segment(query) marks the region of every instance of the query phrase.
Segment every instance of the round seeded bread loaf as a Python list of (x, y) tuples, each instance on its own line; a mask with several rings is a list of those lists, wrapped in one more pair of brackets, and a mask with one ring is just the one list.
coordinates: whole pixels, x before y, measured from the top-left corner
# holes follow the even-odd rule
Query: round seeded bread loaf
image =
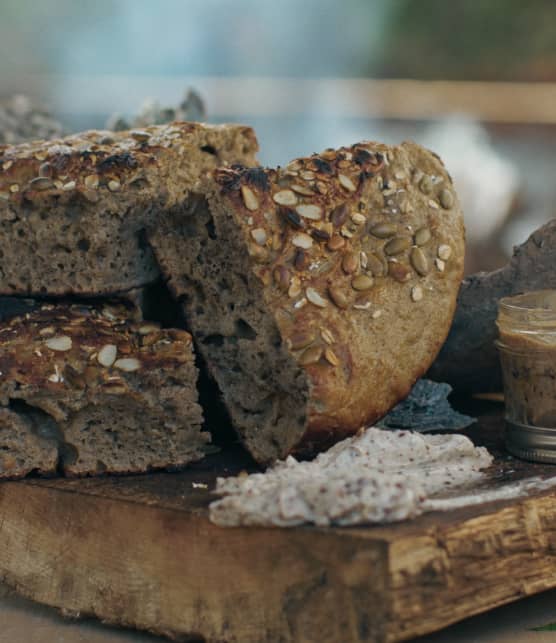
[(368, 142), (294, 161), (282, 169), (225, 168), (215, 171), (214, 180), (206, 183), (206, 196), (188, 209), (175, 212), (149, 236), (171, 289), (182, 301), (196, 343), (219, 387), (242, 440), (258, 462), (267, 463), (291, 453), (308, 453), (328, 446), (380, 418), (409, 392), (416, 379), (428, 369), (448, 333), (463, 270), (464, 230), (462, 215), (450, 177), (437, 156), (411, 142), (394, 147)]

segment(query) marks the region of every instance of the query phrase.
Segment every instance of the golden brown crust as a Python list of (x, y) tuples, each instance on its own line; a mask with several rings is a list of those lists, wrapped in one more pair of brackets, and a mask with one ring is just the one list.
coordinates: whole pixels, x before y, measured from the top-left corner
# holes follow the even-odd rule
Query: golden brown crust
[(82, 394), (86, 388), (90, 397), (96, 389), (100, 394), (127, 395), (134, 391), (128, 380), (134, 376), (161, 370), (169, 370), (183, 363), (194, 363), (190, 336), (185, 330), (161, 329), (155, 323), (130, 320), (130, 311), (122, 306), (93, 307), (78, 305), (45, 305), (21, 317), (15, 317), (0, 327), (0, 370), (4, 384), (0, 388), (0, 403), (7, 404), (15, 386), (18, 391), (17, 397), (23, 397), (27, 389), (55, 398), (60, 395)]
[(166, 178), (169, 195), (178, 196), (184, 186), (177, 185), (172, 190), (171, 163), (173, 158), (187, 156), (193, 148), (215, 158), (218, 164), (234, 162), (225, 154), (237, 145), (237, 160), (241, 160), (242, 153), (253, 158), (258, 146), (254, 132), (251, 128), (239, 125), (212, 125), (184, 122), (176, 122), (166, 126), (152, 126), (137, 130), (119, 132), (101, 131), (89, 131), (56, 140), (38, 141), (16, 145), (0, 145), (0, 201), (20, 202), (24, 198), (40, 201), (53, 196), (60, 196), (77, 192), (94, 202), (98, 191), (117, 193), (130, 189), (139, 194), (149, 186), (148, 178), (158, 173), (160, 179)]
[(464, 243), (463, 219), (452, 182), (439, 158), (412, 142), (393, 147), (367, 142), (294, 161), (284, 168), (275, 170), (226, 168), (216, 171), (216, 199), (225, 199), (228, 209), (243, 233), (255, 273), (263, 284), (266, 307), (272, 312), (283, 339), (298, 363), (305, 369), (311, 383), (307, 432), (297, 450), (309, 450), (335, 441), (384, 415), (397, 401), (406, 396), (416, 379), (428, 369), (445, 338), (454, 312), (456, 296), (463, 271)]

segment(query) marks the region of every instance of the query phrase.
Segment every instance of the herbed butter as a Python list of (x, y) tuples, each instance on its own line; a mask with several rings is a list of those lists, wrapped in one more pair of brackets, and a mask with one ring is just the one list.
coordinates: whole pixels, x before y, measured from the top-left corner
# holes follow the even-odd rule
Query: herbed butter
[[(217, 479), (216, 493), (222, 497), (210, 505), (210, 517), (214, 523), (224, 526), (252, 525), (265, 526), (292, 526), (306, 523), (320, 525), (349, 525), (392, 522), (414, 517), (435, 507), (430, 505), (431, 498), (448, 496), (455, 489), (463, 489), (466, 494), (473, 485), (484, 479), (483, 470), (492, 463), (492, 457), (484, 447), (477, 447), (464, 435), (426, 435), (405, 431), (388, 431), (370, 428), (339, 443), (310, 462), (300, 462), (291, 456), (277, 463), (265, 472)], [(450, 499), (444, 499), (441, 508), (450, 508)]]

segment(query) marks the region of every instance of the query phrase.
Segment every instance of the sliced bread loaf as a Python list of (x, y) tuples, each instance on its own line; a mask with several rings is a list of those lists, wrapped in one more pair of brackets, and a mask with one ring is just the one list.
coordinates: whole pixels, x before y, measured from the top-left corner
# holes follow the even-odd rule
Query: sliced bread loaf
[(181, 300), (196, 343), (220, 389), (242, 441), (258, 461), (265, 464), (293, 452), (304, 454), (323, 448), (383, 416), (398, 401), (407, 395), (416, 379), (428, 369), (448, 333), (463, 269), (464, 231), (462, 216), (451, 180), (437, 156), (410, 142), (393, 148), (377, 143), (365, 143), (296, 160), (283, 169), (220, 168), (205, 186), (206, 197), (191, 203), (191, 208), (175, 209), (148, 235), (172, 292)]
[(68, 475), (143, 472), (148, 470), (180, 467), (203, 456), (209, 436), (201, 431), (202, 414), (198, 404), (196, 387), (197, 373), (193, 358), (191, 336), (183, 330), (163, 330), (151, 323), (134, 321), (135, 315), (122, 306), (97, 306), (36, 304), (33, 308), (28, 301), (29, 310), (24, 313), (10, 304), (0, 308), (4, 313), (0, 329), (0, 477), (21, 477), (33, 471), (43, 474), (64, 473)]
[(0, 144), (0, 294), (64, 295), (69, 294), (92, 295), (113, 294), (146, 284), (157, 279), (158, 269), (143, 235), (145, 227), (154, 222), (161, 212), (179, 205), (204, 174), (215, 167), (239, 162), (253, 166), (258, 145), (252, 128), (236, 125), (207, 125), (196, 123), (177, 122), (166, 126), (152, 126), (140, 131), (111, 132), (91, 131), (58, 140), (26, 143), (14, 146)]

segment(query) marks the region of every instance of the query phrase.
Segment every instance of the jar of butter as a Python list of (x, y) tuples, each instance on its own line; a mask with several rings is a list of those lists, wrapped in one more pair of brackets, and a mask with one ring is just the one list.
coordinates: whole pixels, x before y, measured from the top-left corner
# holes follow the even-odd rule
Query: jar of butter
[(543, 290), (501, 299), (499, 303), (497, 323), (499, 334), (498, 346), (504, 383), (506, 430), (506, 447), (513, 455), (529, 460), (556, 463), (556, 290)]

